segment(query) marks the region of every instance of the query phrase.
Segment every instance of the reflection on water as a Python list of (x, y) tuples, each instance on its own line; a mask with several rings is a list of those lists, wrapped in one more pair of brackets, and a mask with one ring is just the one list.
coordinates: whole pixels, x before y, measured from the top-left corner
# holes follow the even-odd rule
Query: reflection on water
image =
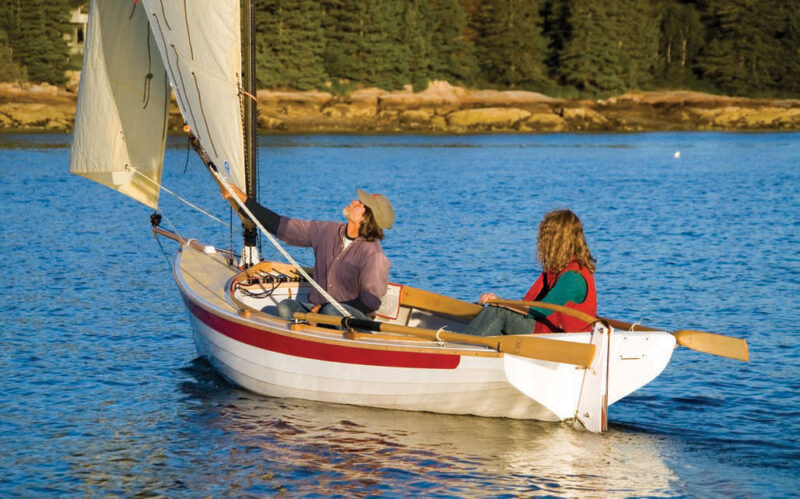
[[(410, 493), (480, 496), (497, 493), (510, 494), (542, 493), (569, 496), (623, 497), (660, 495), (667, 492), (674, 477), (662, 458), (660, 442), (650, 435), (615, 431), (599, 436), (564, 424), (395, 411), (264, 397), (233, 389), (207, 390), (211, 381), (216, 377), (204, 361), (195, 361), (197, 385), (188, 382), (182, 389), (190, 395), (186, 417), (192, 418), (195, 411), (204, 414), (204, 423), (220, 431), (230, 450), (236, 449), (238, 464), (248, 470), (249, 487), (267, 486), (296, 493), (317, 493), (325, 495), (362, 496), (381, 490), (392, 495)], [(305, 473), (314, 480), (305, 484), (297, 478)], [(195, 407), (196, 397), (202, 398), (202, 405)]]

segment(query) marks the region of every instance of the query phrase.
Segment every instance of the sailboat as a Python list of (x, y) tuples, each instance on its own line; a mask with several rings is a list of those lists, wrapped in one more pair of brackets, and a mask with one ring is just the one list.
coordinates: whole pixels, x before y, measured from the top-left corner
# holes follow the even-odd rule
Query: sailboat
[[(374, 321), (302, 313), (289, 321), (274, 314), (276, 304), (288, 297), (302, 300), (316, 284), (310, 270), (299, 264), (267, 232), (263, 232), (288, 261), (261, 261), (255, 243), (258, 224), (243, 204), (235, 207), (242, 214), (244, 246), (239, 256), (153, 225), (155, 235), (179, 242), (172, 262), (173, 276), (188, 311), (197, 351), (229, 382), (261, 395), (402, 410), (551, 421), (574, 421), (593, 432), (606, 431), (608, 407), (653, 380), (665, 369), (677, 344), (712, 354), (747, 360), (747, 347), (744, 340), (698, 331), (667, 332), (600, 318), (583, 317), (594, 326), (592, 332), (488, 337), (469, 336), (459, 332), (480, 311), (482, 306), (404, 284), (391, 284)], [(80, 84), (70, 170), (128, 196), (158, 211), (170, 96), (173, 92), (191, 141), (213, 179), (224, 190), (234, 185), (256, 198), (253, 0), (217, 0), (213, 1), (91, 0), (82, 78)], [(558, 307), (528, 301), (525, 306)]]

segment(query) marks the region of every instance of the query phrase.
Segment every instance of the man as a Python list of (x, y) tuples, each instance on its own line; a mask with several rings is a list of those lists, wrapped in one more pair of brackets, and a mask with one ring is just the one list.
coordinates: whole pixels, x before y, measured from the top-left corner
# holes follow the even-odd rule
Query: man
[[(302, 247), (312, 247), (315, 255), (314, 280), (334, 299), (355, 316), (361, 318), (371, 318), (379, 307), (387, 288), (390, 263), (383, 251), (380, 242), (384, 237), (383, 230), (392, 228), (394, 220), (394, 210), (387, 198), (380, 194), (370, 194), (358, 188), (358, 199), (352, 201), (342, 210), (346, 223), (330, 221), (313, 221), (284, 217), (248, 198), (241, 190), (232, 185), (233, 191), (266, 229), (286, 244)], [(313, 287), (306, 303), (291, 299), (284, 300), (278, 304), (278, 316), (291, 319), (295, 312), (309, 312), (333, 315), (342, 315)], [(226, 193), (222, 193), (225, 198), (231, 197)]]

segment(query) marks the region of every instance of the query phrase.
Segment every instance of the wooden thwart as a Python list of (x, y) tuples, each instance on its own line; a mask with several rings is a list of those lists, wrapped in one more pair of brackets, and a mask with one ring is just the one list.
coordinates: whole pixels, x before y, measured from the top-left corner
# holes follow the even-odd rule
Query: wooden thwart
[(539, 360), (571, 364), (586, 367), (591, 365), (595, 352), (595, 345), (536, 337), (528, 335), (515, 335), (482, 337), (450, 332), (443, 330), (436, 330), (391, 324), (376, 321), (308, 313), (295, 313), (294, 317), (299, 320), (342, 327), (346, 329), (360, 329), (395, 333), (425, 338), (429, 340), (486, 346), (501, 352)]

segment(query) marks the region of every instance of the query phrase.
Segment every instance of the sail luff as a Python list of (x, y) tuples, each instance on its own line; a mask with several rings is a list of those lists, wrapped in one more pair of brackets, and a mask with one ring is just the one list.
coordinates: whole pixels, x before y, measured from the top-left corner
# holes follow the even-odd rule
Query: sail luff
[(238, 187), (245, 188), (244, 153), (240, 95), (241, 65), (241, 45), (239, 0), (216, 0), (212, 2), (197, 0), (171, 1), (141, 0), (154, 32), (158, 49), (165, 63), (170, 83), (177, 97), (178, 106), (184, 119), (213, 163)]

